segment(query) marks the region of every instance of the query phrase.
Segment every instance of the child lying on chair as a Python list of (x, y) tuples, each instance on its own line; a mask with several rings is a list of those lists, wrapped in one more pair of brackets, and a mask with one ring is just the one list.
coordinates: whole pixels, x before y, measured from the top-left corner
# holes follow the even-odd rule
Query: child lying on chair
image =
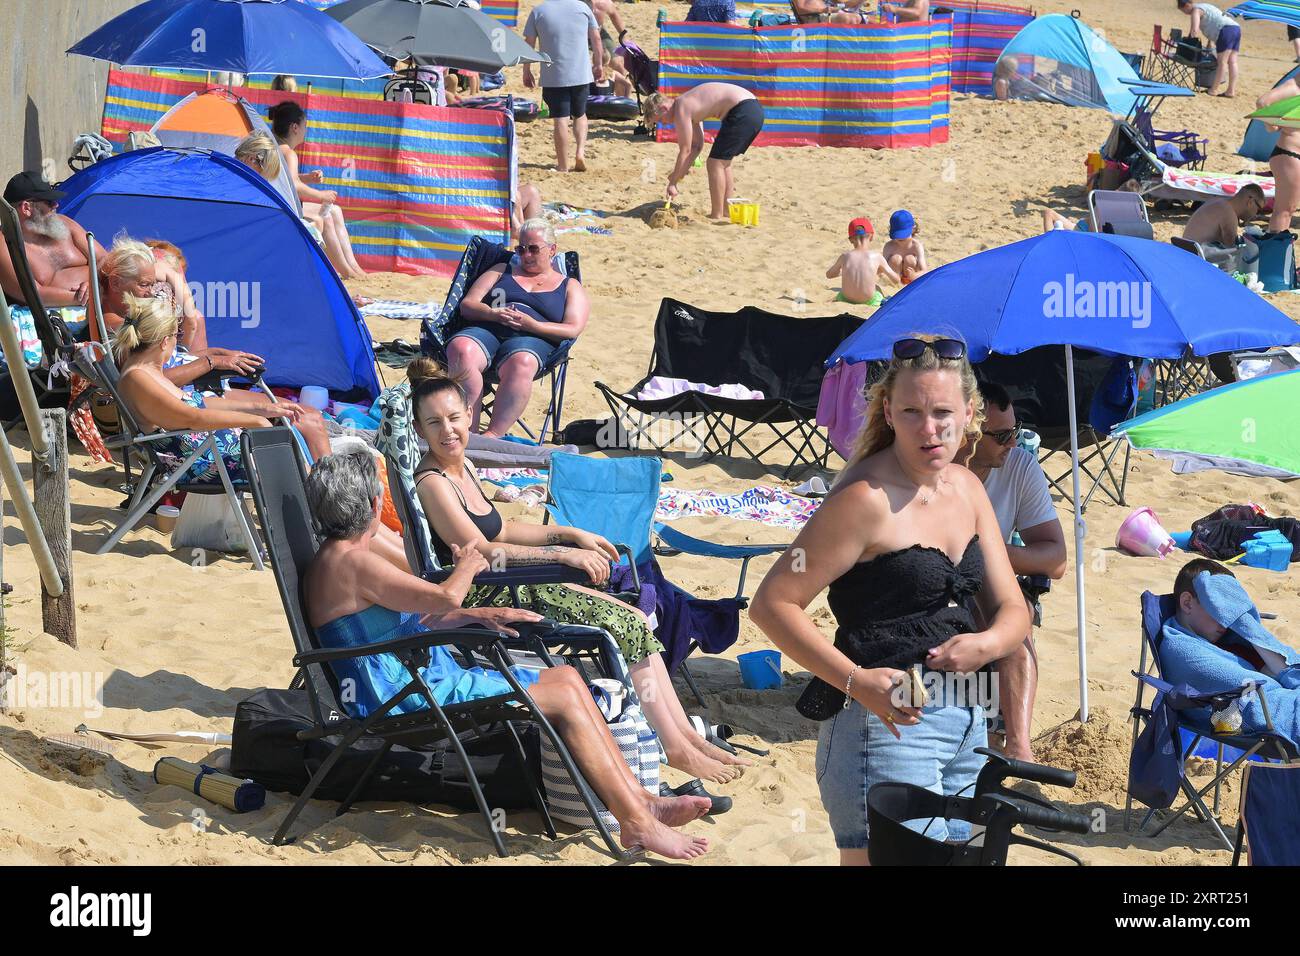
[(1300, 739), (1300, 653), (1280, 642), (1262, 626), (1260, 616), (1249, 596), (1229, 569), (1211, 560), (1200, 558), (1188, 562), (1178, 573), (1174, 588), (1176, 615), (1163, 623), (1161, 659), (1164, 680), (1176, 685), (1182, 683), (1207, 693), (1238, 687), (1245, 683), (1259, 683), (1261, 695), (1245, 695), (1241, 702), (1242, 726), (1239, 733), (1248, 736), (1266, 732), (1265, 703), (1273, 724), (1273, 732), (1296, 744)]

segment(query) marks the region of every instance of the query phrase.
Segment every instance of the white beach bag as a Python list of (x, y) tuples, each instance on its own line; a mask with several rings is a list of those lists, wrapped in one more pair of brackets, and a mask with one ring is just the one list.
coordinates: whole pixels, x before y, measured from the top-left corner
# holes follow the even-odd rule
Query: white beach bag
[(197, 494), (191, 493), (186, 495), (180, 510), (180, 514), (172, 533), (171, 542), (172, 549), (193, 548), (223, 552), (247, 552), (247, 545), (229, 498), (223, 494)]
[[(624, 759), (642, 786), (656, 797), (659, 793), (660, 750), (656, 735), (646, 720), (638, 704), (626, 703), (617, 718), (606, 723)], [(576, 784), (567, 773), (552, 742), (544, 733), (541, 740), (541, 768), (547, 806), (553, 818), (578, 827), (588, 827), (594, 824), (578, 792)], [(611, 833), (617, 833), (621, 827), (593, 792), (593, 802), (603, 823)]]

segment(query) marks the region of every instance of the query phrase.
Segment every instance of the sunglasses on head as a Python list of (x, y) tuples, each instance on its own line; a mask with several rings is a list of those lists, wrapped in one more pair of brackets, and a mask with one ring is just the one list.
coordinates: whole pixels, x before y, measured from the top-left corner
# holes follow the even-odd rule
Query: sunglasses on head
[(939, 338), (932, 341), (927, 341), (917, 338), (903, 338), (893, 344), (893, 354), (895, 359), (908, 360), (920, 358), (926, 350), (931, 350), (941, 360), (960, 360), (966, 356), (966, 344), (960, 340), (949, 338)]
[(1019, 438), (1023, 426), (1017, 421), (1011, 428), (991, 431), (982, 429), (981, 434), (990, 439), (999, 445), (1006, 445)]
[(549, 244), (520, 244), (516, 246), (516, 252), (521, 255), (526, 253), (536, 255), (543, 250), (549, 248)]

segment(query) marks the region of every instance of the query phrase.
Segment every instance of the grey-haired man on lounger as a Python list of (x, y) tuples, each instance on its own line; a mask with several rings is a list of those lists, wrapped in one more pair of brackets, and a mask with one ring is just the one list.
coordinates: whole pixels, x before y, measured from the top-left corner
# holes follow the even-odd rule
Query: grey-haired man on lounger
[[(57, 213), (58, 202), (67, 194), (50, 186), (37, 172), (21, 172), (10, 179), (4, 191), (4, 198), (17, 212), (29, 266), (43, 303), (46, 307), (65, 306), (86, 306), (90, 296), (90, 281), (86, 231), (72, 219)], [(6, 296), (21, 298), (19, 290), (5, 287)], [(100, 262), (106, 251), (96, 240), (96, 255)]]
[(676, 130), (679, 150), (676, 162), (668, 177), (666, 195), (670, 200), (678, 196), (677, 184), (686, 177), (705, 144), (703, 122), (709, 119), (721, 119), (721, 124), (706, 164), (711, 201), (710, 218), (717, 223), (729, 222), (728, 202), (734, 194), (731, 164), (733, 159), (745, 153), (761, 131), (764, 120), (763, 108), (752, 92), (734, 84), (722, 82), (706, 82), (675, 98), (653, 93), (646, 101), (645, 112), (648, 122), (670, 121)]

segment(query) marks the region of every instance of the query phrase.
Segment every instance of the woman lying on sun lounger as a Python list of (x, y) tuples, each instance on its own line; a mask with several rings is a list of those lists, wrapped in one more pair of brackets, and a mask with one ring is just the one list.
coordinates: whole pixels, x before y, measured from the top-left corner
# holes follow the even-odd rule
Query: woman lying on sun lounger
[[(101, 302), (105, 326), (110, 334), (120, 328), (131, 299), (155, 298), (163, 302), (179, 328), (176, 346), (164, 369), (167, 379), (177, 386), (185, 386), (214, 369), (226, 370), (240, 374), (249, 374), (265, 363), (259, 356), (237, 350), (207, 346), (205, 318), (195, 307), (183, 276), (167, 263), (156, 258), (153, 250), (145, 243), (119, 236), (99, 266)], [(92, 339), (98, 339), (98, 329), (92, 321), (90, 328)]]
[[(381, 526), (383, 491), (371, 454), (338, 454), (320, 459), (307, 479), (307, 495), (324, 541), (303, 582), (308, 619), (324, 647), (356, 647), (434, 629), (481, 625), (515, 635), (510, 624), (540, 620), (535, 612), (509, 608), (461, 608), (475, 575), (488, 569), (488, 561), (473, 548), (452, 550), (456, 569), (440, 586), (400, 572), (372, 553), (373, 538)], [(707, 852), (707, 839), (686, 836), (671, 829), (703, 816), (711, 806), (708, 797), (663, 798), (646, 793), (628, 768), (582, 678), (569, 666), (532, 670), (516, 667), (510, 670), (563, 739), (587, 781), (619, 822), (622, 846), (639, 846), (673, 859), (689, 859)], [(498, 671), (463, 667), (445, 647), (434, 647), (421, 674), (439, 705), (461, 703), (512, 692), (511, 686)], [(392, 654), (383, 654), (333, 664), (337, 677), (355, 687), (357, 717), (370, 713), (409, 682), (409, 674)], [(392, 713), (409, 713), (426, 707), (421, 698), (407, 697)]]
[(323, 236), (328, 257), (342, 278), (359, 278), (367, 274), (359, 265), (354, 255), (342, 212), (337, 203), (338, 195), (334, 190), (317, 190), (309, 185), (323, 182), (323, 174), (318, 170), (301, 176), (296, 150), (306, 139), (307, 115), (299, 105), (292, 101), (286, 101), (270, 109), (270, 116), (273, 132), (280, 145), (281, 161), (286, 164), (298, 196), (303, 201), (303, 216), (317, 227)]
[[(469, 432), (470, 409), (462, 386), (427, 358), (407, 367), (412, 386), (412, 415), (416, 432), (431, 448), (414, 469), (416, 489), (428, 521), (437, 556), (444, 565), (454, 559), (453, 548), (474, 550), (491, 561), (517, 565), (559, 563), (585, 571), (596, 586), (606, 582), (617, 553), (606, 539), (576, 528), (504, 520), (483, 493), (465, 453)], [(719, 783), (740, 775), (744, 761), (709, 744), (694, 732), (674, 690), (660, 653), (664, 648), (654, 636), (643, 613), (603, 592), (570, 585), (526, 585), (518, 589), (522, 605), (557, 621), (601, 627), (613, 636), (628, 664), (646, 715), (660, 737), (670, 766)], [(470, 593), (470, 605), (487, 598), (486, 589)], [(505, 593), (498, 600), (508, 602), (511, 596)]]

